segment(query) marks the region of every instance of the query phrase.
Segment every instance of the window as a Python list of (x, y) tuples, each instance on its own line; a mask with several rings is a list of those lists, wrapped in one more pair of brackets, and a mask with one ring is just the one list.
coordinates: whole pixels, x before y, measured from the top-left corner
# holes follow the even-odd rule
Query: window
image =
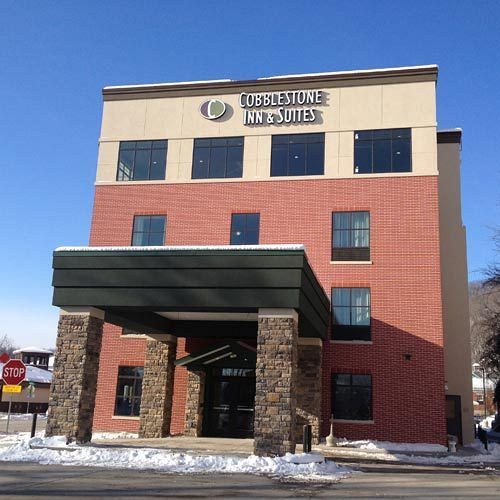
[(412, 168), (411, 153), (411, 128), (393, 129), (362, 131), (356, 131), (354, 134), (354, 173), (358, 174), (400, 172), (411, 172)]
[(229, 138), (195, 139), (194, 144), (192, 175), (192, 179), (223, 178), (237, 178), (242, 177), (243, 163), (243, 147), (244, 141), (243, 137), (233, 137)]
[(232, 245), (257, 245), (259, 242), (259, 234), (260, 214), (256, 213), (249, 214), (232, 214), (231, 226), (230, 243)]
[(144, 368), (142, 367), (120, 366), (118, 370), (118, 378), (116, 391), (115, 410), (115, 415), (124, 416), (140, 416), (140, 411), (142, 388), (142, 384)]
[(118, 167), (117, 176), (117, 181), (159, 180), (165, 180), (167, 147), (167, 140), (156, 140), (154, 141), (128, 141), (120, 142)]
[(332, 288), (332, 307), (333, 319), (332, 331), (334, 340), (346, 340), (350, 341), (355, 340), (369, 341), (371, 339), (370, 328), (371, 321), (370, 302), (370, 288)]
[(372, 420), (372, 384), (371, 375), (342, 374), (338, 373), (333, 375), (332, 388), (332, 411), (334, 419), (359, 420)]
[(135, 216), (133, 225), (132, 246), (160, 246), (164, 245), (165, 237), (166, 216)]
[(313, 134), (277, 135), (272, 137), (271, 168), (271, 176), (323, 175), (324, 171), (324, 133), (317, 133)]
[(361, 261), (370, 259), (370, 212), (360, 211), (358, 212), (334, 212), (332, 215), (332, 261)]

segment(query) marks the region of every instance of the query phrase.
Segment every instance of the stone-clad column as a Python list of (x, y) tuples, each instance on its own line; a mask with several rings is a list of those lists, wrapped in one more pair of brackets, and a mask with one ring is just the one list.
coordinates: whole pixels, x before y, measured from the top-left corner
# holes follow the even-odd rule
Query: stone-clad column
[(186, 404), (185, 427), (184, 435), (197, 437), (201, 436), (203, 419), (203, 408), (205, 388), (205, 372), (201, 371), (188, 371), (187, 395)]
[(139, 438), (159, 438), (167, 436), (170, 430), (174, 376), (174, 364), (176, 353), (176, 343), (171, 341), (163, 341), (148, 339), (147, 343), (142, 388), (140, 415)]
[(254, 418), (254, 453), (259, 456), (281, 456), (288, 452), (295, 453), (296, 391), (298, 320), (297, 312), (292, 309), (260, 309), (258, 320), (255, 409)]
[(321, 404), (322, 376), (322, 340), (318, 338), (299, 338), (298, 347), (298, 368), (297, 391), (297, 405), (296, 436), (297, 441), (302, 441), (303, 431), (303, 425), (309, 423), (312, 427), (313, 444), (319, 444), (320, 436)]
[(65, 435), (69, 441), (86, 442), (91, 440), (100, 351), (101, 347), (104, 312), (93, 309), (79, 310), (62, 310), (59, 321), (53, 376), (50, 392), (48, 415), (45, 436)]

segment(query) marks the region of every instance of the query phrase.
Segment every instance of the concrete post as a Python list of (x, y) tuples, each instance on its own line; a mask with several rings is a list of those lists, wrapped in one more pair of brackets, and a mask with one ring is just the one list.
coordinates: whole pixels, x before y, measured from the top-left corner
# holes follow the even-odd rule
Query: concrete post
[(50, 392), (48, 415), (45, 436), (65, 435), (70, 442), (74, 440), (81, 443), (91, 441), (94, 409), (104, 317), (104, 312), (92, 308), (82, 309), (73, 308), (61, 311), (58, 328), (53, 376)]
[(291, 309), (260, 309), (258, 319), (255, 410), (254, 417), (254, 453), (259, 456), (281, 456), (288, 452), (295, 453), (296, 394), (297, 360), (298, 317), (296, 310)]

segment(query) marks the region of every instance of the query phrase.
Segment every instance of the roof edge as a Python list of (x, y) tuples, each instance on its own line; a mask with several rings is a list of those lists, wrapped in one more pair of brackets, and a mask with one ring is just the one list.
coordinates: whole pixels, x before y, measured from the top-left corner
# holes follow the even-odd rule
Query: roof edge
[(445, 129), (437, 131), (437, 143), (440, 144), (462, 144), (462, 128), (456, 128), (454, 129)]
[(438, 70), (438, 64), (390, 68), (345, 71), (288, 75), (267, 77), (247, 80), (232, 80), (224, 79), (200, 81), (163, 83), (115, 86), (105, 86), (102, 91), (103, 96), (121, 95), (141, 93), (141, 94), (189, 90), (208, 90), (234, 88), (248, 86), (264, 86), (281, 84), (314, 83), (337, 81), (394, 77), (407, 77), (427, 75), (433, 80), (437, 80)]

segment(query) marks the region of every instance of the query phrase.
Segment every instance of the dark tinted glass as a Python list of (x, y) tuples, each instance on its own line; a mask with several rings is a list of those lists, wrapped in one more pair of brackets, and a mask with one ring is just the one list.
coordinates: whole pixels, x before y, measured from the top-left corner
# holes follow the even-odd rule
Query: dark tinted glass
[(166, 216), (135, 216), (134, 220), (132, 238), (132, 246), (160, 246), (164, 245), (165, 237)]
[(195, 139), (194, 144), (192, 175), (192, 179), (213, 178), (233, 178), (242, 177), (243, 163), (243, 137), (233, 137), (229, 138)]
[(115, 410), (115, 415), (128, 416), (139, 416), (142, 391), (143, 367), (128, 367), (120, 366), (118, 372), (118, 378), (116, 387)]
[(259, 243), (259, 231), (260, 215), (255, 213), (251, 214), (232, 214), (230, 244), (233, 245), (253, 245)]
[(271, 176), (323, 175), (324, 171), (324, 134), (304, 134), (282, 135), (273, 136), (272, 141), (271, 166)]
[(335, 419), (358, 420), (370, 420), (372, 417), (372, 390), (371, 375), (334, 374), (332, 386), (332, 412)]
[(354, 172), (359, 174), (370, 173), (405, 172), (410, 172), (412, 168), (411, 155), (411, 129), (406, 128), (404, 129), (387, 129), (367, 131), (356, 131), (354, 134)]
[(117, 181), (138, 180), (165, 180), (167, 148), (167, 140), (159, 140), (157, 141), (124, 141), (120, 143), (120, 148), (117, 172)]

